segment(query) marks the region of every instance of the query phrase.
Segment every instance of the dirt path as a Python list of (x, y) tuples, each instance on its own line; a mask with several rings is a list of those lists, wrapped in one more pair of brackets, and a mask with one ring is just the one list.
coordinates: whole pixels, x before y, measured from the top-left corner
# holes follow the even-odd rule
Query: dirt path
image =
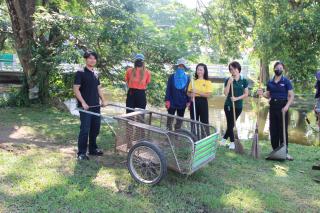
[(44, 148), (57, 151), (63, 152), (63, 153), (75, 155), (76, 151), (75, 147), (72, 145), (63, 145), (55, 143), (52, 139), (44, 137), (40, 135), (32, 128), (28, 126), (10, 125), (6, 125), (0, 124), (0, 149), (2, 149), (10, 152), (19, 153), (32, 148)]

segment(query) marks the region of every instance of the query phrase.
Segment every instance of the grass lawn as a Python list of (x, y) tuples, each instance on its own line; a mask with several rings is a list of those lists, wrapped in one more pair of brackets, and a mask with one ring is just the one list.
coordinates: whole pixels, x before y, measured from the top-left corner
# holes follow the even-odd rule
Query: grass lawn
[[(34, 106), (30, 108), (0, 108), (0, 212), (166, 212), (313, 212), (319, 212), (320, 206), (320, 185), (311, 179), (320, 177), (320, 171), (311, 171), (311, 166), (320, 160), (320, 147), (309, 147), (291, 144), (290, 152), (296, 159), (292, 162), (272, 162), (261, 159), (256, 161), (247, 156), (240, 156), (233, 153), (224, 148), (219, 148), (216, 160), (192, 175), (188, 177), (169, 171), (167, 178), (158, 185), (151, 187), (135, 183), (128, 173), (125, 163), (125, 157), (113, 153), (113, 139), (111, 133), (103, 126), (98, 143), (106, 152), (105, 156), (94, 158), (87, 162), (78, 162), (75, 158), (77, 137), (79, 126), (78, 118), (53, 109)], [(270, 142), (261, 142), (263, 157), (270, 151)], [(244, 142), (247, 152), (252, 142)]]

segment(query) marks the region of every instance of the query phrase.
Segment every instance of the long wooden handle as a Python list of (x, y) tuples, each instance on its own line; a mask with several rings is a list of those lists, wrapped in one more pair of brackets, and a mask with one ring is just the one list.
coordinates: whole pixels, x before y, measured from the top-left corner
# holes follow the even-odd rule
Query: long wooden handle
[[(235, 108), (235, 104), (233, 100), (231, 99), (233, 108), (233, 112), (234, 124), (235, 129), (236, 127), (236, 119)], [(234, 97), (233, 82), (231, 84), (231, 91), (232, 99)]]
[[(286, 132), (285, 129), (286, 131), (285, 122), (285, 116), (286, 112), (282, 111), (282, 115), (283, 129), (283, 136), (284, 146), (286, 146)], [(279, 147), (280, 145), (280, 140), (279, 142)]]
[[(260, 107), (261, 101), (261, 97), (259, 94), (258, 101), (257, 115), (256, 128), (257, 133), (258, 131), (258, 123), (260, 115)], [(260, 67), (259, 82), (259, 90), (261, 89), (262, 81), (262, 65), (260, 61)]]
[(193, 76), (194, 76), (192, 71), (191, 80), (192, 87), (193, 99), (192, 97), (193, 104), (193, 108), (194, 120), (196, 120), (196, 114), (195, 99), (194, 92), (193, 91), (195, 90), (194, 85), (194, 80)]
[[(192, 108), (194, 117), (194, 119), (192, 120), (197, 121), (196, 114), (195, 98), (194, 93), (193, 91), (195, 90), (194, 85), (194, 76), (192, 71), (191, 80), (192, 88), (193, 92), (192, 90), (193, 96), (193, 101), (192, 99), (193, 103), (193, 110)], [(197, 126), (195, 126), (195, 133), (198, 138), (198, 133)]]

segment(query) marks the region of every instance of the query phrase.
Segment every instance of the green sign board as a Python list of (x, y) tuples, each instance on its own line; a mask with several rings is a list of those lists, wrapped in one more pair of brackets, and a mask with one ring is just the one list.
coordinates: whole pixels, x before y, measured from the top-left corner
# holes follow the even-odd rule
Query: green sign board
[(13, 54), (10, 54), (0, 53), (0, 62), (11, 63), (13, 63), (13, 57), (14, 59)]

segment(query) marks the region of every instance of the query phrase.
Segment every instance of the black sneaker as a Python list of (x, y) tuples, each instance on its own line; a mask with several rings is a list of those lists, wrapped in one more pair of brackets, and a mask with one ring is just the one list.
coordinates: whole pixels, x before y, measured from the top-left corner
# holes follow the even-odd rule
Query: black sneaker
[(77, 159), (81, 161), (84, 160), (89, 160), (89, 157), (88, 156), (84, 154), (79, 154), (81, 155), (78, 155)]
[(94, 151), (89, 152), (89, 155), (102, 156), (103, 154), (103, 152), (101, 150), (97, 149)]
[(320, 170), (320, 164), (319, 165), (315, 165), (311, 168), (314, 170)]

